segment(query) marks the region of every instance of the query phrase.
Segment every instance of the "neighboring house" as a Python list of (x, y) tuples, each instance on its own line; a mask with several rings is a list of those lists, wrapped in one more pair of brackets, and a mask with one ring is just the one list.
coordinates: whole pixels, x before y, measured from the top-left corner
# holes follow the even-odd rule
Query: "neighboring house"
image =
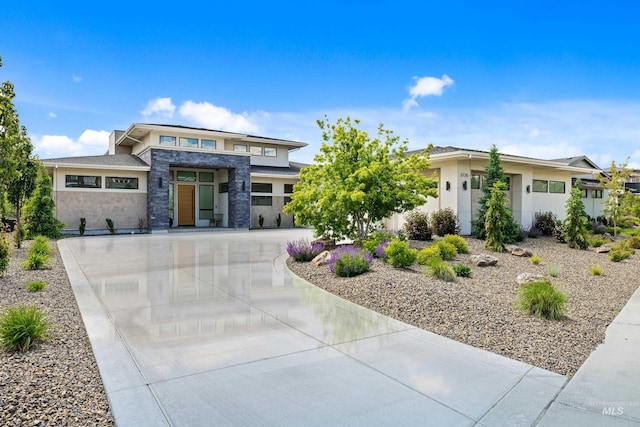
[[(565, 218), (565, 203), (568, 199), (574, 178), (580, 177), (593, 179), (595, 174), (599, 174), (602, 170), (586, 157), (567, 159), (546, 160), (501, 154), (501, 160), (507, 180), (508, 187), (506, 191), (516, 222), (526, 227), (531, 226), (536, 212), (551, 211), (561, 219)], [(431, 212), (444, 208), (450, 208), (458, 215), (461, 235), (471, 234), (471, 221), (476, 217), (478, 210), (478, 201), (482, 194), (482, 181), (489, 158), (489, 152), (452, 147), (433, 147), (430, 157), (431, 165), (430, 170), (422, 172), (428, 176), (432, 176), (438, 180), (438, 198), (428, 198), (427, 203), (418, 209), (427, 212)], [(591, 213), (601, 212), (602, 190), (598, 192), (583, 183), (582, 188), (586, 190), (585, 206), (592, 200)], [(404, 225), (404, 215), (397, 214), (385, 221), (386, 228), (399, 229)], [(420, 152), (414, 151), (407, 154)]]
[(289, 152), (305, 147), (306, 143), (235, 133), (172, 125), (135, 123), (125, 131), (114, 131), (110, 136), (108, 153), (100, 156), (69, 157), (42, 160), (53, 180), (53, 195), (56, 206), (56, 217), (66, 225), (64, 231), (70, 233), (77, 232), (81, 216), (86, 218), (86, 230), (105, 230), (105, 218), (111, 218), (118, 230), (135, 230), (142, 226), (152, 231), (165, 231), (172, 227), (217, 227), (242, 228), (257, 227), (259, 215), (263, 216), (265, 227), (274, 227), (277, 215), (281, 214), (282, 226), (293, 226), (293, 216), (282, 213), (282, 209), (299, 178), (299, 170), (305, 165), (289, 161)]

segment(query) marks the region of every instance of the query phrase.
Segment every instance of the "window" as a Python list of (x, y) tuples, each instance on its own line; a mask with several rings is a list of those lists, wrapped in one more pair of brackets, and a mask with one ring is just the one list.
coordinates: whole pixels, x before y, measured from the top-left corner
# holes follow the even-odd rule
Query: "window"
[(262, 147), (255, 146), (251, 146), (250, 149), (250, 151), (251, 155), (256, 156), (261, 156), (263, 155), (263, 151)]
[(111, 189), (139, 189), (138, 182), (138, 178), (113, 177), (106, 177), (105, 184), (106, 184), (106, 188)]
[(264, 150), (264, 156), (269, 157), (276, 157), (277, 155), (277, 149), (272, 147), (265, 147)]
[(505, 182), (506, 186), (505, 191), (509, 191), (510, 190), (511, 178), (509, 177), (505, 177)]
[(214, 174), (211, 172), (200, 172), (199, 175), (199, 181), (202, 182), (214, 182)]
[(290, 194), (294, 192), (294, 188), (293, 190), (294, 184), (284, 184), (284, 193), (286, 194)]
[(591, 198), (603, 198), (603, 190), (599, 189), (594, 189), (591, 194), (592, 194)]
[(163, 146), (176, 146), (176, 137), (172, 136), (162, 136), (161, 134), (160, 139), (160, 145)]
[(101, 188), (101, 176), (90, 176), (70, 175), (66, 175), (65, 183), (65, 187), (75, 188), (73, 187), (82, 188)]
[(226, 183), (220, 183), (219, 186), (219, 193), (228, 193), (228, 182), (224, 182)]
[(173, 219), (174, 215), (174, 184), (170, 184), (169, 187), (169, 207), (168, 205), (169, 218)]
[(211, 185), (198, 185), (199, 197), (199, 219), (213, 219), (213, 205), (214, 187)]
[(535, 192), (542, 192), (546, 193), (548, 190), (548, 181), (546, 180), (535, 180), (535, 178), (532, 182), (532, 191)]
[(563, 181), (549, 181), (549, 192), (552, 193), (565, 193), (565, 182)]
[(210, 140), (202, 139), (201, 142), (201, 148), (206, 149), (217, 149), (217, 144), (216, 140)]
[(234, 144), (234, 151), (237, 152), (247, 152), (247, 147), (246, 145), (242, 145)]
[(471, 189), (480, 189), (480, 175), (476, 174), (472, 174), (474, 175), (471, 175), (470, 183)]
[(188, 171), (177, 171), (177, 181), (194, 182), (196, 181), (196, 172)]
[(251, 192), (266, 193), (272, 193), (272, 184), (270, 183), (252, 183), (251, 186)]
[(285, 196), (284, 199), (284, 205), (288, 204), (291, 200), (291, 197), (287, 196)]
[(251, 199), (251, 205), (254, 206), (272, 206), (272, 197), (270, 196), (252, 196)]
[(583, 198), (587, 198), (588, 196), (588, 190), (586, 189), (581, 189), (581, 197)]
[(188, 138), (180, 137), (179, 142), (180, 146), (183, 147), (197, 148), (198, 146), (198, 139), (196, 138)]
[(169, 172), (169, 181), (173, 181), (174, 179), (174, 172), (175, 171), (171, 170)]

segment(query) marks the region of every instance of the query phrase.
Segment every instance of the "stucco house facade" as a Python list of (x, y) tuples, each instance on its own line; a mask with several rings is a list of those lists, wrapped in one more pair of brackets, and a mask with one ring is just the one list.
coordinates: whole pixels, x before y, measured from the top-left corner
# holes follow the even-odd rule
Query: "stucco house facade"
[[(602, 170), (584, 156), (575, 158), (548, 160), (502, 154), (500, 156), (508, 183), (506, 194), (516, 222), (526, 227), (531, 226), (536, 212), (552, 211), (562, 220), (565, 215), (565, 204), (570, 194), (570, 190), (576, 178), (591, 178), (590, 182), (581, 184), (587, 214), (594, 217), (602, 214), (603, 189), (592, 181)], [(421, 171), (425, 175), (434, 177), (438, 182), (438, 198), (428, 198), (427, 203), (417, 209), (429, 213), (444, 208), (451, 208), (458, 216), (461, 234), (466, 235), (471, 234), (471, 221), (476, 217), (478, 210), (478, 201), (482, 195), (482, 182), (485, 168), (489, 159), (489, 152), (448, 146), (432, 148), (430, 156), (431, 166), (428, 171)], [(404, 224), (404, 214), (396, 214), (385, 220), (385, 227), (391, 229), (401, 229)]]
[(81, 218), (86, 218), (86, 230), (104, 230), (106, 218), (111, 218), (119, 231), (145, 229), (156, 232), (178, 227), (215, 227), (244, 228), (257, 227), (261, 215), (266, 226), (275, 226), (276, 219), (280, 214), (281, 226), (293, 226), (293, 217), (281, 212), (297, 181), (302, 164), (289, 162), (289, 153), (308, 145), (301, 142), (198, 128), (172, 125), (134, 123), (125, 131), (114, 130), (110, 135), (108, 152), (104, 155), (47, 159), (42, 160), (52, 179), (57, 218), (65, 224), (64, 233), (77, 233)]

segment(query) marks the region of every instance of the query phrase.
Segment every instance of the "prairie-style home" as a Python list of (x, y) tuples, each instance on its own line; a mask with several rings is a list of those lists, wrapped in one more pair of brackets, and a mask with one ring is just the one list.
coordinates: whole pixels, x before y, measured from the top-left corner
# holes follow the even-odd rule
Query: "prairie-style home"
[(281, 226), (293, 226), (293, 217), (281, 212), (299, 177), (300, 168), (304, 165), (289, 161), (289, 153), (308, 145), (301, 142), (205, 129), (171, 125), (134, 123), (125, 131), (114, 130), (110, 135), (108, 151), (105, 155), (48, 159), (42, 160), (52, 178), (57, 218), (65, 224), (64, 232), (71, 233), (77, 232), (81, 218), (86, 218), (86, 230), (105, 230), (106, 218), (111, 218), (117, 231), (145, 229), (156, 232), (178, 227), (186, 228), (213, 227), (243, 228), (258, 227), (261, 216), (266, 227), (274, 227), (279, 215)]

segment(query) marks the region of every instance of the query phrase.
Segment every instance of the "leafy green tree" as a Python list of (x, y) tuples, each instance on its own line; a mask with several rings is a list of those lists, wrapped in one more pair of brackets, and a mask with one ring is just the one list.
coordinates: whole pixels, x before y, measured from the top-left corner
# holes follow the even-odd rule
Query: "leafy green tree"
[(295, 213), (296, 224), (313, 226), (316, 235), (330, 236), (338, 239), (347, 238), (361, 241), (367, 237), (377, 223), (393, 214), (408, 211), (425, 203), (427, 196), (437, 197), (436, 181), (421, 174), (429, 168), (428, 149), (424, 153), (407, 156), (407, 141), (402, 141), (381, 124), (376, 138), (371, 139), (366, 132), (358, 128), (360, 121), (340, 118), (332, 125), (326, 117), (317, 122), (322, 132), (323, 144), (312, 165), (301, 170), (300, 182), (295, 185), (291, 200), (284, 208), (285, 214)]
[(505, 194), (506, 184), (500, 181), (496, 181), (490, 189), (490, 197), (486, 204), (485, 225), (484, 229), (486, 235), (485, 248), (498, 252), (504, 252), (506, 249), (505, 244), (507, 237), (504, 232), (513, 221), (513, 217), (511, 212), (507, 206), (508, 201)]
[[(18, 167), (20, 163), (15, 160), (16, 143), (16, 139), (20, 137), (21, 132), (18, 115), (13, 103), (15, 96), (14, 85), (8, 81), (4, 81), (0, 87), (0, 192), (4, 192), (8, 183), (19, 176)], [(0, 69), (2, 66), (2, 59), (0, 56)]]
[(33, 147), (29, 139), (25, 133), (21, 133), (16, 152), (16, 159), (20, 159), (20, 175), (8, 183), (6, 192), (8, 200), (15, 209), (15, 214), (17, 231), (16, 236), (16, 245), (20, 249), (22, 236), (21, 214), (22, 208), (33, 192), (35, 188), (37, 176), (41, 166), (38, 160), (32, 155)]
[[(492, 196), (492, 190), (496, 182), (500, 182), (504, 184), (504, 190), (507, 182), (498, 149), (495, 144), (491, 146), (489, 153), (489, 161), (485, 169), (486, 174), (483, 178), (482, 183), (482, 190), (483, 194), (478, 201), (478, 212), (476, 217), (472, 222), (472, 236), (479, 239), (485, 239), (487, 236), (485, 225), (486, 221), (486, 215), (488, 208), (487, 204)], [(519, 230), (518, 226), (511, 215), (511, 221), (505, 225), (503, 232), (506, 243), (514, 243)]]
[(585, 207), (582, 198), (582, 192), (580, 189), (580, 180), (577, 181), (571, 191), (570, 196), (565, 205), (566, 209), (566, 217), (563, 223), (562, 232), (562, 236), (571, 248), (587, 249), (589, 245), (589, 235), (587, 227), (588, 221), (588, 216), (585, 211)]
[(624, 214), (620, 203), (625, 191), (625, 183), (631, 175), (632, 171), (628, 166), (629, 158), (617, 167), (615, 161), (612, 161), (610, 168), (606, 170), (606, 174), (602, 174), (599, 179), (604, 188), (608, 193), (607, 198), (604, 203), (604, 212), (609, 218), (614, 227), (614, 236), (616, 235), (617, 225), (617, 221)]
[(30, 238), (40, 235), (55, 239), (62, 237), (60, 231), (65, 225), (57, 220), (54, 214), (55, 204), (52, 198), (52, 188), (51, 179), (44, 169), (41, 168), (36, 183), (36, 189), (30, 200), (25, 208), (25, 217), (27, 221), (27, 235)]

